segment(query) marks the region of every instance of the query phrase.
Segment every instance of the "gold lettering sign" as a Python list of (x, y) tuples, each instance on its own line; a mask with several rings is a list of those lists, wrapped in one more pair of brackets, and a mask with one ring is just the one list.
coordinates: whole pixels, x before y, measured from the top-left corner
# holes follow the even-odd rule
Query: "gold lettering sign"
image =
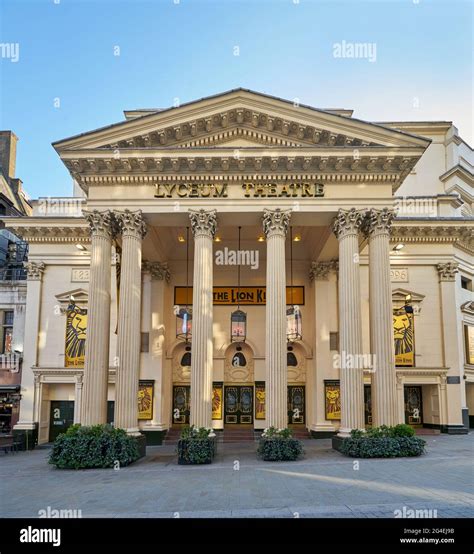
[(474, 325), (465, 325), (464, 330), (465, 328), (465, 343), (466, 363), (469, 364), (474, 365)]
[(261, 420), (266, 418), (265, 410), (265, 382), (255, 382), (255, 420)]
[(212, 410), (212, 420), (222, 420), (223, 394), (223, 387), (222, 383), (213, 383)]
[(139, 380), (138, 399), (138, 420), (149, 420), (153, 419), (153, 401), (154, 381), (150, 380), (150, 381)]
[(241, 184), (241, 187), (233, 185), (229, 187), (228, 183), (155, 183), (155, 198), (226, 198), (230, 197), (239, 198), (310, 198), (324, 197), (324, 184), (311, 182), (306, 183), (266, 183), (262, 184), (248, 183)]
[(325, 402), (326, 420), (341, 420), (341, 412), (340, 389), (340, 382), (336, 380), (332, 381), (324, 381), (325, 385)]
[(405, 313), (405, 309), (399, 309), (393, 311), (393, 321), (395, 352), (395, 365), (398, 367), (415, 367), (415, 361), (414, 320), (413, 313)]
[(87, 309), (82, 309), (74, 304), (70, 304), (67, 309), (65, 349), (65, 367), (84, 367), (87, 320)]
[[(265, 305), (266, 297), (266, 287), (231, 287), (215, 286), (213, 289), (213, 305)], [(304, 305), (304, 286), (293, 286), (293, 296), (291, 293), (291, 287), (286, 287), (286, 304)], [(192, 287), (189, 288), (187, 293), (186, 287), (178, 286), (175, 289), (175, 296), (174, 301), (175, 305), (187, 305), (192, 303)]]

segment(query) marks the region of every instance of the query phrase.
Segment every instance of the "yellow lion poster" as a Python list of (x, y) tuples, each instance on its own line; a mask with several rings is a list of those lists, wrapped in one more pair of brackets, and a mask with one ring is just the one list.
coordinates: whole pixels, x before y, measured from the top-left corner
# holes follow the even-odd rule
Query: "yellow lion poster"
[(74, 304), (70, 304), (67, 309), (65, 349), (65, 367), (84, 367), (87, 320), (87, 309), (82, 309)]
[(413, 313), (407, 313), (403, 310), (394, 310), (393, 317), (394, 340), (395, 348), (395, 365), (399, 367), (414, 367), (415, 363), (414, 332), (414, 320)]
[(221, 384), (213, 386), (212, 407), (212, 420), (222, 420), (223, 394), (223, 388)]
[(325, 381), (325, 402), (326, 420), (340, 420), (341, 418), (340, 384), (339, 381)]
[(153, 395), (154, 381), (139, 381), (138, 398), (138, 420), (149, 420), (153, 419)]

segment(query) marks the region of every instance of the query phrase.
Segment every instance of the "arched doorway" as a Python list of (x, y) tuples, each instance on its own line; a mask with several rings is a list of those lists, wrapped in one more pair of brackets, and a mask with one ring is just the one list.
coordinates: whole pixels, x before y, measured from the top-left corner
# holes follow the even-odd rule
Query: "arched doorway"
[(287, 350), (288, 405), (288, 425), (304, 425), (306, 421), (306, 358), (304, 349), (299, 343), (288, 343)]
[(234, 343), (228, 347), (225, 354), (224, 375), (224, 425), (252, 425), (254, 421), (254, 358), (252, 349), (247, 343)]
[(172, 362), (172, 375), (173, 379), (172, 396), (172, 415), (172, 425), (189, 424), (190, 410), (190, 392), (191, 370), (191, 357), (192, 355), (190, 343), (180, 343), (173, 349)]

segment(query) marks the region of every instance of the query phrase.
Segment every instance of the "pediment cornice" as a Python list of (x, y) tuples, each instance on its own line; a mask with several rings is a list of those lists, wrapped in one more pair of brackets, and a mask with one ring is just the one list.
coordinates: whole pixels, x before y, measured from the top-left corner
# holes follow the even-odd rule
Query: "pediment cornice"
[(59, 153), (68, 149), (97, 148), (107, 146), (114, 148), (165, 146), (199, 139), (211, 134), (223, 132), (230, 128), (238, 127), (268, 133), (278, 138), (311, 144), (333, 145), (344, 145), (353, 147), (369, 145), (402, 146), (416, 146), (425, 149), (429, 144), (429, 140), (383, 126), (347, 117), (248, 91), (237, 90), (216, 97), (204, 99), (174, 108), (160, 111), (134, 119), (129, 120), (54, 143), (55, 147)]

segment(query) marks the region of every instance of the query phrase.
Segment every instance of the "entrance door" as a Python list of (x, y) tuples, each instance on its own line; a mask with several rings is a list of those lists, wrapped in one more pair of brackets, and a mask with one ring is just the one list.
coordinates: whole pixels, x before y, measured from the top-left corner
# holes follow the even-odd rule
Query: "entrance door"
[(69, 427), (74, 423), (74, 401), (51, 401), (50, 412), (50, 417), (49, 442), (53, 442), (60, 433), (65, 433)]
[(422, 386), (405, 386), (404, 389), (405, 417), (405, 423), (415, 426), (422, 426), (423, 424)]
[(173, 385), (173, 407), (172, 418), (173, 424), (189, 424), (190, 406), (190, 385)]
[(290, 385), (288, 388), (288, 424), (305, 424), (305, 386), (299, 386)]
[(253, 424), (253, 386), (234, 385), (224, 386), (224, 404), (225, 424)]

